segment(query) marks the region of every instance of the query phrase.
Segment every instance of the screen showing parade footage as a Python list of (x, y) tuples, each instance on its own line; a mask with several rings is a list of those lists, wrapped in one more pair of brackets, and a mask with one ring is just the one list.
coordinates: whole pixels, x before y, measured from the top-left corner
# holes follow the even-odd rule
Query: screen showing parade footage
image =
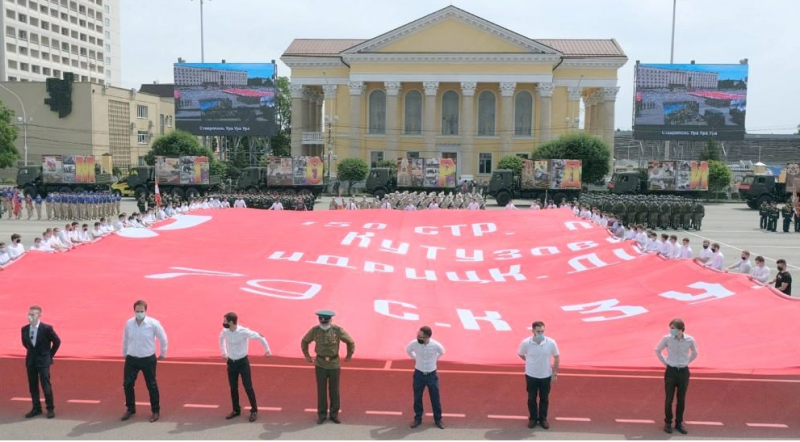
[(180, 63), (174, 65), (174, 76), (175, 88), (174, 92), (177, 128), (196, 135), (247, 136), (273, 136), (276, 132), (276, 65), (271, 63), (257, 64), (227, 63)]
[(641, 140), (689, 140), (713, 138), (720, 140), (740, 140), (744, 138), (747, 99), (748, 65), (744, 64), (713, 65), (709, 64), (637, 64), (635, 74), (634, 115), (634, 138)]

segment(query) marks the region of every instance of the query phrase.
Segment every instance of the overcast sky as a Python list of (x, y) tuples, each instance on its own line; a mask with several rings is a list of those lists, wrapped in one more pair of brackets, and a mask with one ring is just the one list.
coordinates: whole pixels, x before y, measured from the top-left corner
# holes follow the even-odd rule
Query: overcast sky
[[(650, 63), (669, 63), (672, 0), (335, 0), (205, 0), (205, 62), (261, 62), (278, 61), (278, 75), (289, 76), (290, 70), (278, 60), (294, 38), (372, 38), (451, 4), (530, 38), (615, 38), (629, 57), (629, 63), (619, 70), (620, 93), (617, 100), (616, 119), (618, 128), (630, 129), (631, 123), (634, 60)], [(675, 51), (675, 63), (735, 63), (748, 57), (750, 66), (748, 98), (747, 131), (753, 133), (792, 133), (800, 122), (800, 0), (678, 0)], [(200, 0), (121, 0), (123, 87), (130, 88), (153, 82), (172, 83), (172, 62), (181, 56), (188, 62), (200, 62)]]

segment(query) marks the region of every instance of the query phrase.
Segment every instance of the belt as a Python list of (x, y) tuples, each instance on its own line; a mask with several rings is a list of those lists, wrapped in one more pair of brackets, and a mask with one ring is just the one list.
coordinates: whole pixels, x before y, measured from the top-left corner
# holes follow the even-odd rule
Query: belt
[(235, 363), (246, 360), (247, 358), (247, 356), (244, 356), (244, 357), (237, 359), (228, 358), (228, 362)]
[(335, 355), (333, 356), (329, 356), (321, 357), (323, 356), (319, 356), (317, 357), (323, 359), (327, 362), (331, 362), (329, 361), (335, 360), (339, 358), (339, 355)]
[(668, 366), (668, 369), (671, 369), (679, 371), (688, 370), (688, 366), (682, 367)]
[(425, 372), (418, 370), (415, 369), (415, 371), (425, 376), (430, 376), (428, 375), (436, 374), (436, 370), (429, 372)]

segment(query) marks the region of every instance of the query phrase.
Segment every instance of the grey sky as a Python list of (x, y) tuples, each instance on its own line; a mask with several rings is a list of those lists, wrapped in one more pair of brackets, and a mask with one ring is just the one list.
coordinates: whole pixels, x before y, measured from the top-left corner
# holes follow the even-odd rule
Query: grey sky
[[(280, 56), (294, 38), (371, 38), (451, 4), (531, 38), (616, 38), (629, 57), (629, 63), (620, 70), (616, 119), (618, 128), (629, 129), (631, 124), (634, 60), (652, 63), (669, 63), (672, 1), (668, 0), (348, 0), (205, 0), (205, 62), (259, 62), (278, 61), (278, 75), (290, 75), (289, 69), (279, 61)], [(734, 63), (748, 57), (750, 65), (747, 130), (752, 133), (792, 133), (800, 121), (800, 30), (796, 23), (800, 13), (800, 0), (678, 0), (675, 63)], [(199, 0), (121, 0), (123, 87), (130, 88), (155, 81), (172, 83), (172, 63), (182, 56), (188, 62), (200, 62), (200, 33)]]

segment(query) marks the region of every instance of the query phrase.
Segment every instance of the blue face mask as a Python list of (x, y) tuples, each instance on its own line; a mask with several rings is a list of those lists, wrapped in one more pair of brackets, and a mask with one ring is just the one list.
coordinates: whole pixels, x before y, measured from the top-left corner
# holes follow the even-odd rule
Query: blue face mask
[(145, 317), (145, 312), (136, 312), (136, 319), (140, 321), (142, 321)]
[(670, 329), (670, 335), (673, 337), (677, 337), (678, 333), (678, 330), (676, 329)]
[(536, 333), (534, 334), (534, 338), (536, 341), (540, 341), (544, 340), (544, 334), (543, 332), (541, 333)]

